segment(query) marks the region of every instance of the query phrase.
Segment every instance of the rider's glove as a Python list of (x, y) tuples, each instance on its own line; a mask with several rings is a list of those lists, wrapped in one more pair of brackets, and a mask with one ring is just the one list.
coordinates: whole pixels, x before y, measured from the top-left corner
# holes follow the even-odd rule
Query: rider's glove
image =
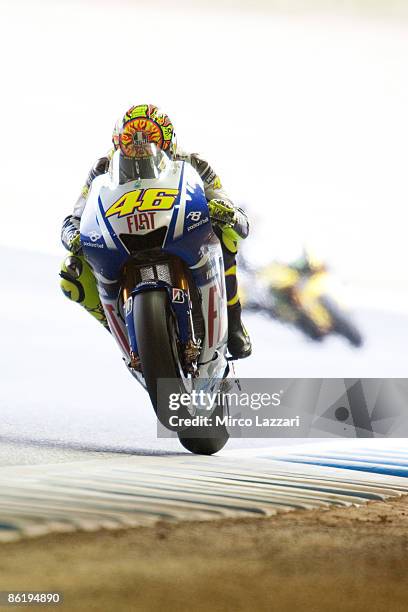
[(80, 253), (82, 247), (81, 244), (80, 238), (80, 234), (79, 232), (70, 240), (69, 245), (69, 249), (72, 253), (76, 255)]
[(236, 219), (236, 211), (234, 207), (228, 202), (224, 200), (220, 199), (211, 199), (208, 203), (210, 217), (212, 221), (218, 223), (222, 227), (233, 227), (235, 223)]
[(69, 215), (64, 221), (62, 226), (61, 235), (61, 239), (64, 246), (67, 250), (74, 254), (78, 254), (81, 250), (80, 233), (80, 218), (73, 215)]

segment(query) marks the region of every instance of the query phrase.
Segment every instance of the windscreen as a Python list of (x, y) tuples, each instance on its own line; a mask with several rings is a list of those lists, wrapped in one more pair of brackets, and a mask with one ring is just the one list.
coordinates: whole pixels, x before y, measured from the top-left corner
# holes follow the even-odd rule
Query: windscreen
[(140, 146), (140, 151), (138, 157), (128, 157), (124, 155), (120, 149), (115, 152), (112, 159), (111, 169), (113, 182), (120, 185), (135, 180), (152, 179), (159, 178), (167, 171), (170, 161), (166, 154), (154, 144), (148, 143)]

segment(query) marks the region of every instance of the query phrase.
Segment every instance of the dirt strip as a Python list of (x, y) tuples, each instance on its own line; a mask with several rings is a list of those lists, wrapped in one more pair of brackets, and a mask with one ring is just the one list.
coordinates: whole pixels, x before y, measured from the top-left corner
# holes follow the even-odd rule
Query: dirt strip
[(385, 502), (373, 502), (358, 508), (345, 508), (320, 511), (297, 511), (267, 519), (224, 520), (215, 522), (177, 524), (162, 523), (153, 528), (140, 528), (116, 532), (80, 533), (46, 537), (0, 546), (0, 590), (32, 590), (63, 591), (66, 602), (58, 609), (112, 611), (217, 611), (336, 612), (397, 612), (408, 611), (408, 496)]

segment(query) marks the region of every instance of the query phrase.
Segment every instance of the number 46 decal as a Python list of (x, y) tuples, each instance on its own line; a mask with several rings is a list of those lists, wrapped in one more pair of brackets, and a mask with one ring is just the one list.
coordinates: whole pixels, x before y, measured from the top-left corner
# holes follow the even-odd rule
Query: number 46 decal
[(171, 210), (179, 193), (179, 189), (158, 189), (152, 188), (150, 189), (138, 189), (127, 193), (122, 196), (106, 211), (105, 216), (108, 217), (116, 215), (120, 218), (133, 214), (136, 210), (140, 212), (158, 210)]

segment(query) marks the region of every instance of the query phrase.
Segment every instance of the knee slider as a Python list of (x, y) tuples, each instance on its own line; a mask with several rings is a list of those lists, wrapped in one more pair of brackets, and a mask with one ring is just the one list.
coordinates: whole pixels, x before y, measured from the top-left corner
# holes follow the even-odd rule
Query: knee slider
[(60, 285), (62, 291), (66, 297), (71, 300), (80, 303), (84, 301), (85, 297), (85, 291), (83, 286), (79, 279), (81, 277), (83, 270), (83, 264), (80, 258), (70, 254), (64, 261), (61, 268), (60, 275), (61, 280)]

